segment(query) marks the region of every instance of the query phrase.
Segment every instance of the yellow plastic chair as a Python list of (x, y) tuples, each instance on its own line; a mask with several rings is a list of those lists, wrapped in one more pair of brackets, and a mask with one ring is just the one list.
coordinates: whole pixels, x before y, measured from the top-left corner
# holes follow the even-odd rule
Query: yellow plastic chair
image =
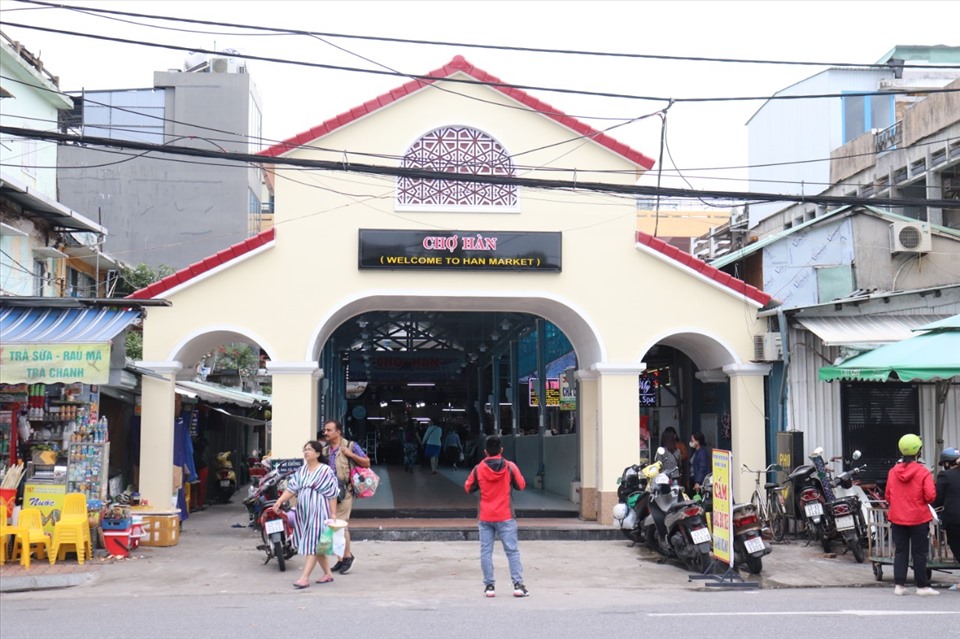
[[(74, 544), (79, 563), (84, 563), (82, 553), (86, 552), (86, 559), (92, 559), (92, 540), (89, 526), (86, 496), (82, 493), (67, 493), (65, 498), (60, 517), (54, 528), (53, 546), (54, 550), (51, 556), (51, 564), (56, 556), (62, 560), (65, 555), (66, 549), (59, 549), (58, 539), (63, 544)], [(76, 536), (81, 540), (82, 547), (71, 540)]]
[(11, 546), (11, 550), (15, 548), (18, 543), (22, 543), (22, 539), (23, 529), (19, 526), (9, 525), (7, 522), (8, 513), (6, 511), (6, 504), (0, 501), (0, 564), (5, 564), (7, 557), (7, 546), (8, 538), (12, 536), (13, 538)]
[(18, 526), (21, 530), (20, 540), (15, 549), (19, 551), (20, 563), (26, 568), (30, 568), (30, 555), (35, 552), (38, 560), (46, 558), (50, 551), (50, 538), (43, 528), (41, 511), (35, 508), (27, 508), (20, 511)]

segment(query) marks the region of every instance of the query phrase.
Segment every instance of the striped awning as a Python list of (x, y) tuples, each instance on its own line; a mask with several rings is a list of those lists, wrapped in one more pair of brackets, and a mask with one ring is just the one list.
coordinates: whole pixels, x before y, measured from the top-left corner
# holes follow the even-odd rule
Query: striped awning
[(26, 307), (0, 307), (0, 344), (7, 346), (18, 344), (92, 344), (109, 342), (132, 323), (142, 316), (142, 309), (133, 310), (110, 308), (48, 308)]

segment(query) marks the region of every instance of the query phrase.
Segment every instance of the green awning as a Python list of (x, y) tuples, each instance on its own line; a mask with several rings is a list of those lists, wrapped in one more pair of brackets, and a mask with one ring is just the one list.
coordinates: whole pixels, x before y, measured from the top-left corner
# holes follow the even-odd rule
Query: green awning
[(960, 376), (960, 314), (918, 328), (917, 331), (928, 331), (898, 342), (889, 344), (851, 358), (835, 366), (822, 367), (819, 371), (819, 380), (824, 381), (843, 380), (873, 382), (896, 381), (938, 381)]

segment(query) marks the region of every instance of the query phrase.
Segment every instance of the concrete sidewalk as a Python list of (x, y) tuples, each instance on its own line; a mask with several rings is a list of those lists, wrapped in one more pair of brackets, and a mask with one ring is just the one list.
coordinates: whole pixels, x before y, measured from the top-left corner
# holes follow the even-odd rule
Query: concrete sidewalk
[[(8, 563), (0, 568), (0, 592), (33, 591), (71, 586), (70, 597), (194, 595), (233, 593), (272, 594), (289, 592), (303, 564), (299, 556), (289, 561), (286, 573), (280, 573), (274, 560), (263, 566), (264, 554), (256, 549), (260, 535), (245, 526), (247, 517), (239, 505), (227, 505), (193, 514), (186, 523), (178, 545), (170, 548), (138, 548), (129, 559), (95, 559), (81, 567), (72, 558), (53, 566), (35, 561), (29, 571)], [(396, 597), (401, 592), (440, 600), (475, 599), (482, 588), (478, 558), (479, 547), (476, 541), (405, 541), (373, 540), (353, 542), (356, 563), (348, 575), (336, 575), (335, 585), (315, 585), (303, 592), (321, 591), (335, 595)], [(627, 540), (541, 540), (520, 542), (526, 582), (531, 592), (560, 594), (667, 589), (707, 589), (704, 581), (690, 581), (688, 569), (673, 563), (658, 564), (658, 556), (640, 546), (631, 548)], [(885, 566), (883, 583), (875, 581), (870, 561), (858, 565), (850, 555), (824, 555), (821, 548), (801, 541), (774, 544), (772, 553), (764, 558), (762, 576), (743, 576), (765, 588), (799, 588), (892, 586), (892, 568)], [(509, 582), (506, 562), (498, 545), (495, 554), (495, 566), (501, 585)], [(934, 582), (944, 586), (957, 582), (957, 574), (934, 573)], [(400, 520), (394, 523), (410, 526), (411, 522)], [(45, 596), (43, 592), (34, 592), (29, 596)], [(389, 527), (389, 519), (378, 523)], [(592, 525), (575, 521), (570, 524)]]

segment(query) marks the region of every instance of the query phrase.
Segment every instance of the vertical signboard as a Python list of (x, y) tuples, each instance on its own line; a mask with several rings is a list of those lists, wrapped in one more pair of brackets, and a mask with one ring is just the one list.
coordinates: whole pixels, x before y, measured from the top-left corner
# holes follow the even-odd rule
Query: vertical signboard
[(732, 510), (732, 475), (731, 470), (732, 456), (729, 450), (712, 449), (713, 504), (712, 525), (713, 544), (712, 553), (716, 560), (732, 565), (732, 543), (733, 533)]
[(63, 484), (50, 484), (28, 483), (24, 485), (23, 502), (24, 508), (34, 508), (40, 511), (44, 531), (52, 535), (54, 530), (54, 526), (60, 518), (65, 498), (67, 486)]

